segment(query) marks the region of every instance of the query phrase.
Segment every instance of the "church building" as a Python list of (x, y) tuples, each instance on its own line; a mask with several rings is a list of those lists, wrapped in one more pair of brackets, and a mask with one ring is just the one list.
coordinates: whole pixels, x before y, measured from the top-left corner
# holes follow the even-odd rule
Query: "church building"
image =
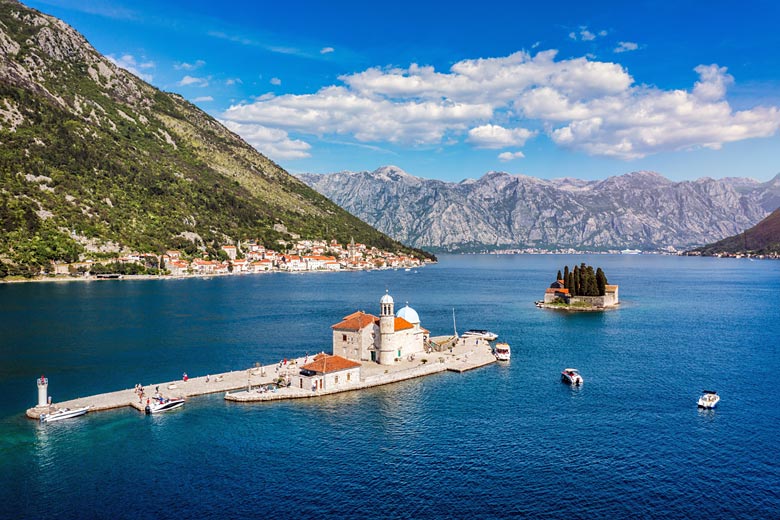
[(384, 365), (391, 364), (410, 355), (425, 351), (430, 332), (420, 326), (420, 320), (416, 311), (407, 305), (394, 314), (394, 299), (387, 293), (380, 299), (380, 313), (379, 317), (359, 311), (344, 317), (342, 321), (332, 326), (333, 332), (333, 354), (357, 361), (373, 361)]

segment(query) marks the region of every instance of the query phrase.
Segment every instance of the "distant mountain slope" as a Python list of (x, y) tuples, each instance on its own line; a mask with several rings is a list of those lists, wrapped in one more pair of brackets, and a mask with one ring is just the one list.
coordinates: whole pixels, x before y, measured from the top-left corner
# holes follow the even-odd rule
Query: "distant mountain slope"
[(712, 244), (707, 245), (696, 250), (705, 255), (748, 253), (761, 254), (780, 254), (780, 207), (755, 226), (743, 232)]
[(63, 22), (10, 0), (0, 1), (0, 264), (32, 271), (52, 260), (73, 260), (86, 249), (112, 251), (127, 249), (150, 251), (174, 247), (206, 246), (254, 237), (270, 243), (296, 233), (306, 238), (335, 238), (343, 242), (351, 239), (391, 250), (403, 247), (360, 221), (280, 168), (209, 116), (176, 94), (163, 93), (102, 57), (80, 34)]
[(568, 178), (548, 180), (493, 171), (476, 180), (470, 179), (455, 183), (417, 178), (393, 166), (387, 166), (372, 172), (342, 172), (324, 175), (303, 174), (298, 177), (349, 211), (397, 239), (416, 246), (440, 250), (473, 250), (524, 247), (598, 249), (638, 248), (648, 250), (670, 246), (685, 249), (731, 235), (760, 221), (778, 200), (780, 176), (764, 184), (750, 179), (716, 180), (705, 178), (694, 181), (673, 182), (654, 172), (635, 172), (598, 181), (586, 181)]

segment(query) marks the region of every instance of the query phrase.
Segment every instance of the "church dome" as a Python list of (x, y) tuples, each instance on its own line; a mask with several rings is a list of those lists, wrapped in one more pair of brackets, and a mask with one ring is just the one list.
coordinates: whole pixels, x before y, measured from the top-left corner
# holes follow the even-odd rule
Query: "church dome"
[(394, 302), (393, 298), (388, 294), (386, 294), (381, 298), (380, 303), (381, 304), (393, 304)]
[(420, 320), (417, 311), (407, 305), (401, 309), (397, 312), (396, 316), (404, 319), (412, 324), (419, 324)]

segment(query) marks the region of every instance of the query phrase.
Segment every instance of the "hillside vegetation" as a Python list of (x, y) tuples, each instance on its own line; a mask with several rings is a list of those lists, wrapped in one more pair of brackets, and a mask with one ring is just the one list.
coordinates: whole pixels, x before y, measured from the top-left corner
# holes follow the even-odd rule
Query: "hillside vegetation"
[(722, 254), (733, 255), (737, 254), (780, 255), (780, 207), (763, 220), (753, 227), (741, 233), (695, 250), (697, 252), (704, 255), (717, 255)]
[(120, 251), (134, 250), (156, 252), (172, 248), (211, 248), (238, 240), (257, 239), (267, 245), (292, 237), (355, 240), (387, 250), (400, 250), (421, 257), (428, 254), (407, 248), (354, 217), (283, 170), (208, 115), (176, 94), (162, 92), (117, 66), (95, 51), (80, 34), (63, 22), (9, 0), (0, 1), (0, 274), (35, 274), (52, 261), (72, 261), (84, 255), (108, 257)]

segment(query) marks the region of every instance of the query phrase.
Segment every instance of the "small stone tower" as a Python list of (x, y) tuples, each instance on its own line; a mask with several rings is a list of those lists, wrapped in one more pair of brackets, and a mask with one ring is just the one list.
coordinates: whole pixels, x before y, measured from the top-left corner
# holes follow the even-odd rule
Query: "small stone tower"
[(383, 365), (392, 364), (394, 361), (396, 352), (392, 341), (395, 330), (394, 299), (387, 293), (380, 299), (380, 332), (379, 355), (378, 362)]
[(43, 407), (48, 405), (48, 397), (47, 393), (48, 385), (48, 379), (42, 375), (37, 381), (38, 393), (38, 407)]

